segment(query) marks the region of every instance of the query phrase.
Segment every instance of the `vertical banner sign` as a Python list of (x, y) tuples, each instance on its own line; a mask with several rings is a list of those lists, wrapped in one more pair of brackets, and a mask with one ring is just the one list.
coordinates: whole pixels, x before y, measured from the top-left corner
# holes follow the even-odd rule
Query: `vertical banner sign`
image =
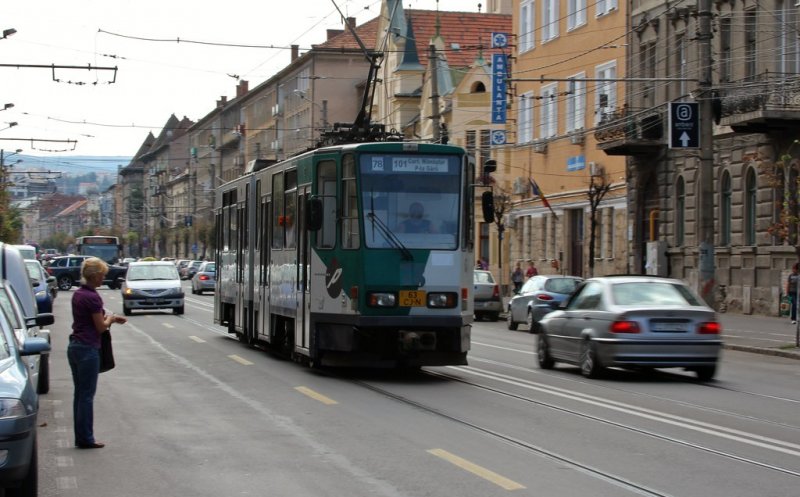
[(492, 89), (492, 124), (506, 124), (507, 103), (506, 100), (508, 71), (507, 70), (507, 56), (503, 54), (493, 54), (492, 59), (493, 80)]

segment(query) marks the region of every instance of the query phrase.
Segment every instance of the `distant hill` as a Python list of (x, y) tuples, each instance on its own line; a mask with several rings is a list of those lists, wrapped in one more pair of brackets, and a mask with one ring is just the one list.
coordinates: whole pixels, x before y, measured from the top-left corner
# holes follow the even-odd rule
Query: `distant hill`
[[(83, 175), (91, 173), (104, 174), (116, 174), (119, 167), (128, 165), (132, 158), (124, 156), (53, 156), (43, 157), (19, 154), (5, 161), (7, 166), (13, 164), (16, 169), (21, 170), (37, 169), (58, 172), (70, 176)], [(14, 164), (17, 159), (22, 159), (22, 163)]]

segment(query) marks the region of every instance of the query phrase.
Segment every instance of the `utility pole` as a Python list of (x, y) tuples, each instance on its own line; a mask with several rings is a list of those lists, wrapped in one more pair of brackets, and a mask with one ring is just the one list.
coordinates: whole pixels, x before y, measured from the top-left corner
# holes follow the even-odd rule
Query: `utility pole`
[(712, 64), (711, 41), (713, 37), (711, 26), (711, 0), (698, 0), (697, 19), (698, 24), (697, 35), (698, 42), (699, 94), (700, 157), (699, 162), (699, 206), (697, 229), (699, 282), (699, 293), (709, 306), (714, 306), (716, 289), (714, 242), (713, 191), (713, 178), (714, 156), (713, 133)]
[(441, 139), (440, 130), (439, 100), (438, 89), (438, 63), (436, 49), (435, 45), (431, 44), (429, 47), (430, 53), (430, 60), (429, 65), (431, 69), (431, 97), (432, 113), (433, 139), (434, 143), (439, 143)]

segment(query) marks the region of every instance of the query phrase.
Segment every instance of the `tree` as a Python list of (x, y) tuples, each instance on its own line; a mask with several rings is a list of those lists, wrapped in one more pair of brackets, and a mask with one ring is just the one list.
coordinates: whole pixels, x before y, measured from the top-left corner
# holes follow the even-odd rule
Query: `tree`
[(587, 196), (590, 206), (590, 230), (589, 253), (589, 277), (594, 277), (596, 234), (598, 221), (597, 218), (597, 213), (599, 206), (603, 199), (610, 190), (611, 186), (610, 177), (602, 166), (597, 165), (595, 171), (590, 176), (589, 188), (587, 192)]
[(800, 160), (795, 158), (791, 154), (791, 149), (798, 140), (794, 141), (785, 154), (781, 155), (779, 160), (775, 161), (765, 160), (758, 156), (750, 158), (757, 162), (759, 171), (767, 184), (779, 193), (778, 198), (775, 202), (775, 207), (777, 211), (777, 220), (767, 227), (767, 234), (776, 238), (782, 243), (786, 243), (794, 247), (799, 260), (800, 258), (800, 240), (798, 234), (798, 229), (800, 221), (800, 201), (798, 197), (800, 190)]

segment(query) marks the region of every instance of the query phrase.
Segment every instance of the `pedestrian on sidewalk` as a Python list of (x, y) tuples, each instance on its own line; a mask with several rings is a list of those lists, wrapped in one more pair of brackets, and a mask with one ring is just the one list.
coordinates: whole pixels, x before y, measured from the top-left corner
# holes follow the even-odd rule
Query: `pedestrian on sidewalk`
[(790, 312), (792, 325), (797, 323), (797, 312), (798, 304), (797, 300), (798, 282), (800, 279), (800, 263), (795, 263), (792, 267), (792, 271), (787, 279), (785, 291), (790, 300)]
[(528, 263), (528, 267), (525, 274), (526, 278), (530, 278), (538, 275), (538, 270), (535, 265), (535, 264), (531, 259)]
[(514, 293), (518, 294), (522, 286), (524, 279), (524, 275), (519, 262), (518, 262), (514, 270), (511, 275), (511, 280), (514, 286)]

